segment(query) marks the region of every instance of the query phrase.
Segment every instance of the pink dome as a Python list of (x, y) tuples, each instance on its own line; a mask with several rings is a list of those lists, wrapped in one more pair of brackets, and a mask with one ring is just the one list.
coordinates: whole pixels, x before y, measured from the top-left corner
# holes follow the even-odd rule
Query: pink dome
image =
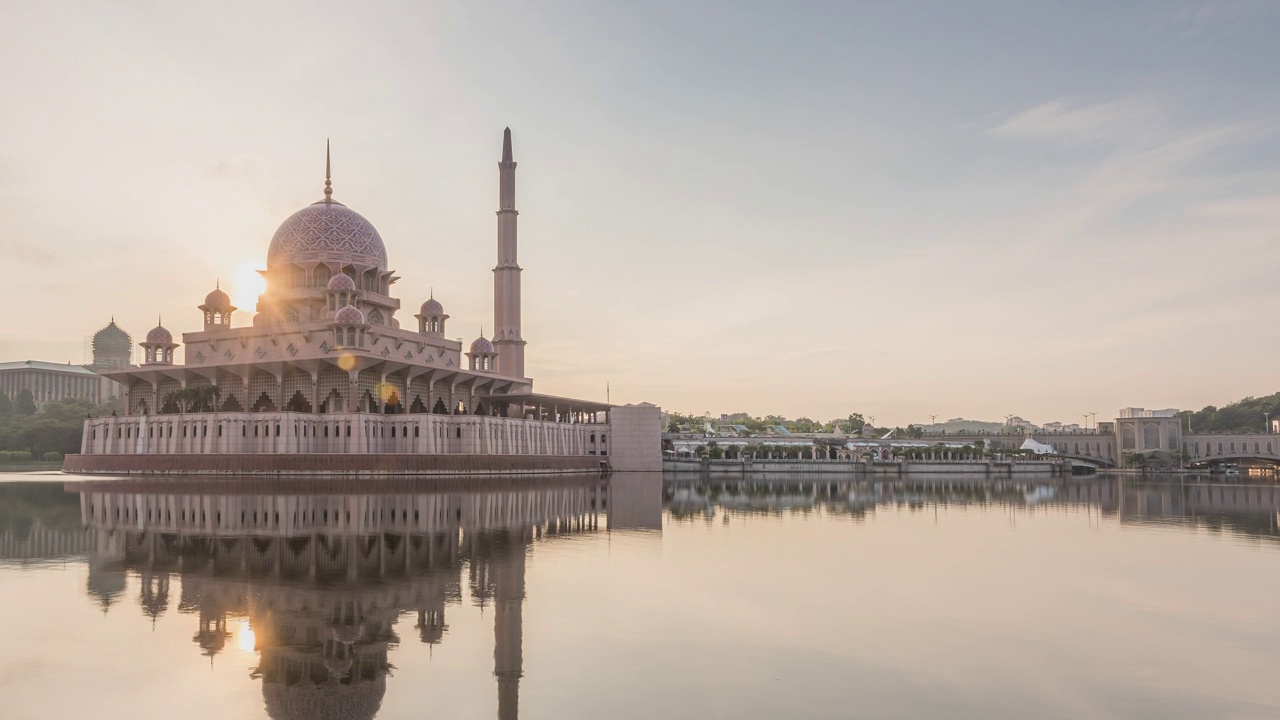
[(328, 290), (334, 292), (351, 291), (355, 291), (355, 284), (351, 277), (344, 273), (337, 273), (328, 282), (327, 286)]
[(347, 305), (337, 311), (334, 319), (334, 323), (339, 324), (365, 324), (366, 321), (363, 312), (351, 305)]
[(340, 203), (329, 201), (320, 201), (300, 210), (285, 220), (273, 237), (268, 250), (268, 267), (273, 268), (292, 263), (324, 262), (357, 265), (387, 270), (386, 249), (378, 232), (365, 218)]
[(204, 305), (211, 309), (229, 309), (231, 306), (231, 300), (227, 294), (218, 288), (208, 294), (205, 299)]
[(172, 334), (160, 324), (148, 332), (146, 339), (147, 344), (173, 344), (173, 339)]
[(473, 341), (470, 347), (470, 353), (473, 355), (492, 354), (494, 352), (494, 348), (491, 342), (482, 336)]
[(423, 303), (420, 309), (420, 314), (424, 316), (437, 316), (445, 314), (442, 304), (433, 298)]

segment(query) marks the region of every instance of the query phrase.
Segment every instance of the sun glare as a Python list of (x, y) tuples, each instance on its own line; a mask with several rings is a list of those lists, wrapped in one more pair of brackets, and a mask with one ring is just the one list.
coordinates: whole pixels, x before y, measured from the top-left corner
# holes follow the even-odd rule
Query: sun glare
[(242, 620), (239, 624), (238, 632), (236, 636), (236, 645), (240, 651), (251, 653), (255, 651), (255, 634), (248, 620)]
[(258, 296), (266, 290), (266, 280), (258, 273), (259, 269), (255, 261), (246, 261), (236, 271), (234, 278), (234, 286), (231, 290), (232, 301), (241, 312), (254, 313), (257, 304)]

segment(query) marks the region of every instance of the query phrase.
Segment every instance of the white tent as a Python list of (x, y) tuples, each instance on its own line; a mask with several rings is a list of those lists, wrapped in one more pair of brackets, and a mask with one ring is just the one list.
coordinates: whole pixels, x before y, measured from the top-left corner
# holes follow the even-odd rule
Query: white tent
[(1052, 446), (1038, 442), (1030, 438), (1026, 438), (1020, 448), (1022, 450), (1032, 450), (1036, 455), (1051, 454), (1057, 454), (1057, 452)]

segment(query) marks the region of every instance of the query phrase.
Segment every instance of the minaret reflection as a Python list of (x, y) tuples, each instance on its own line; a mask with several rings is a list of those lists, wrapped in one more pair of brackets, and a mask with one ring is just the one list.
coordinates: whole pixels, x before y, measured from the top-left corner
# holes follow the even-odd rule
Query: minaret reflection
[(134, 572), (142, 584), (139, 603), (153, 621), (170, 609), (172, 577), (181, 581), (177, 611), (198, 616), (192, 640), (211, 661), (232, 643), (259, 656), (252, 677), (260, 679), (267, 713), (274, 718), (372, 718), (378, 713), (391, 668), (387, 652), (402, 640), (395, 629), (401, 614), (410, 613), (419, 642), (441, 644), (447, 635), (446, 606), (461, 603), (464, 577), (472, 602), (494, 613), (494, 660), (499, 718), (517, 718), (523, 663), (522, 611), (527, 551), (535, 539), (598, 531), (609, 499), (607, 483), (598, 479), (546, 478), (535, 481), (386, 481), (283, 483), (149, 481), (80, 484), (81, 514), (91, 536), (90, 566), (105, 578)]

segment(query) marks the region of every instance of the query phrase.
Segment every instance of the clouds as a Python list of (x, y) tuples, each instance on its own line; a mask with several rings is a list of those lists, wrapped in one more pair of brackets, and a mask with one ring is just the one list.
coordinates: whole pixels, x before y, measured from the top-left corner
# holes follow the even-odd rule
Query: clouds
[(1114, 146), (1136, 141), (1151, 134), (1162, 134), (1168, 131), (1163, 120), (1167, 113), (1164, 103), (1150, 97), (1133, 97), (1087, 103), (1075, 98), (1059, 98), (1048, 101), (1014, 114), (988, 130), (995, 137), (1024, 140), (1046, 140)]

